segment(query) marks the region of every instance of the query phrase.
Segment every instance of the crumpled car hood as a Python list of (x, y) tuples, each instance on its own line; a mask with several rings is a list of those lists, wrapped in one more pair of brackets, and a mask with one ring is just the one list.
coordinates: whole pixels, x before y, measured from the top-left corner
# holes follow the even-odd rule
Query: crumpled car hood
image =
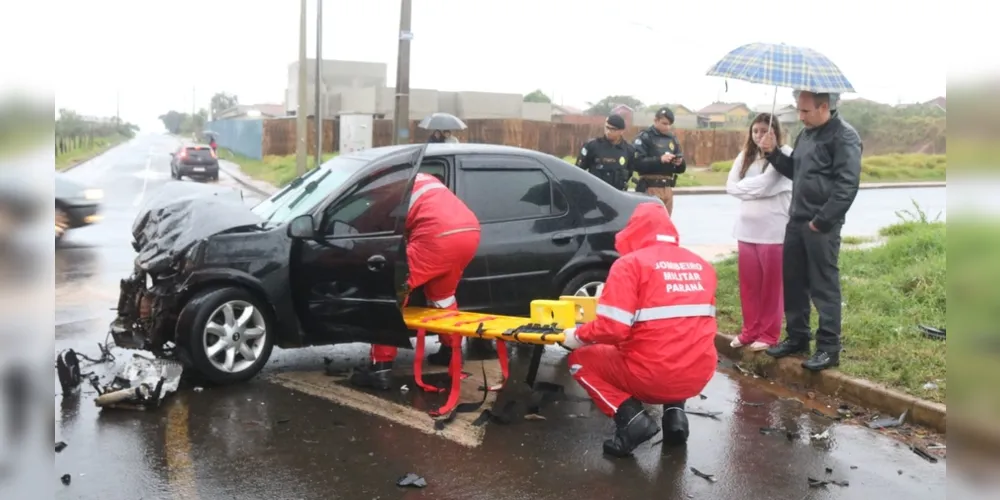
[(176, 189), (169, 189), (167, 185), (144, 205), (133, 223), (132, 232), (138, 254), (135, 260), (136, 266), (148, 272), (156, 273), (166, 271), (179, 256), (183, 255), (194, 243), (214, 235), (237, 229), (260, 225), (264, 220), (251, 211), (251, 207), (243, 202), (240, 195), (229, 189), (202, 189), (192, 195), (186, 185), (186, 195), (179, 195)]

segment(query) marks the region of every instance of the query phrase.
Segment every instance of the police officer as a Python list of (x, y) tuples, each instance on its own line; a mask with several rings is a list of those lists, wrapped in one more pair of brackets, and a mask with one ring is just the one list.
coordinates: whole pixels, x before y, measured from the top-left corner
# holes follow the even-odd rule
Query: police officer
[(673, 188), (676, 184), (677, 175), (686, 172), (686, 165), (679, 142), (671, 131), (674, 120), (674, 113), (668, 108), (659, 108), (655, 115), (654, 124), (640, 133), (634, 141), (635, 153), (632, 166), (639, 175), (636, 192), (645, 192), (662, 200), (667, 209), (668, 213), (672, 213), (673, 201)]
[(619, 190), (626, 190), (628, 182), (632, 175), (631, 164), (634, 153), (633, 149), (623, 137), (626, 125), (622, 116), (613, 113), (606, 119), (604, 136), (593, 139), (584, 144), (576, 161), (577, 166), (589, 172)]

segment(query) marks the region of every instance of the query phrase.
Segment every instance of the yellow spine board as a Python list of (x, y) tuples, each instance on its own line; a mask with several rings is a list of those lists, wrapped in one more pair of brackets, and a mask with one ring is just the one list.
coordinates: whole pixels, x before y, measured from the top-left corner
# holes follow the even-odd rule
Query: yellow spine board
[[(576, 326), (577, 323), (591, 321), (596, 315), (596, 298), (563, 296), (558, 300), (532, 300), (530, 318), (428, 308), (408, 307), (403, 310), (404, 321), (411, 330), (423, 329), (428, 332), (443, 334), (454, 334), (470, 337), (478, 337), (491, 340), (500, 340), (530, 344), (555, 344), (563, 341), (564, 337), (562, 330)], [(542, 333), (532, 332), (531, 326), (552, 327), (551, 333)]]

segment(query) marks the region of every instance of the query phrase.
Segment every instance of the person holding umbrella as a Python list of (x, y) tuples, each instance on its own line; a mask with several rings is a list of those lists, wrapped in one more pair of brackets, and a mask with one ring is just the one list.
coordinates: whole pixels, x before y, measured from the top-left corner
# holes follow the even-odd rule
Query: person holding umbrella
[(819, 316), (819, 328), (816, 333), (816, 352), (801, 366), (816, 371), (838, 366), (841, 346), (841, 321), (842, 303), (838, 264), (841, 240), (841, 228), (859, 190), (863, 144), (857, 131), (839, 116), (835, 109), (838, 96), (833, 93), (795, 92), (800, 119), (806, 128), (796, 139), (791, 156), (777, 147), (775, 140), (769, 135), (762, 140), (761, 149), (778, 172), (793, 181), (790, 217), (784, 240), (783, 269), (787, 338), (778, 345), (766, 351), (770, 356), (778, 358), (794, 354), (808, 354), (810, 350), (810, 298), (815, 305)]
[(787, 338), (765, 352), (774, 358), (810, 353), (810, 302), (814, 302), (819, 314), (819, 328), (816, 334), (816, 352), (801, 364), (804, 368), (816, 371), (838, 366), (841, 347), (841, 293), (839, 274), (840, 231), (859, 188), (863, 145), (857, 131), (837, 113), (836, 106), (840, 94), (856, 90), (833, 62), (813, 49), (782, 44), (750, 43), (734, 49), (709, 69), (707, 74), (775, 86), (775, 105), (778, 87), (793, 88), (800, 120), (806, 127), (795, 139), (791, 156), (781, 151), (776, 139), (768, 135), (759, 144), (769, 163), (780, 173), (793, 181), (791, 205), (783, 243), (783, 293)]

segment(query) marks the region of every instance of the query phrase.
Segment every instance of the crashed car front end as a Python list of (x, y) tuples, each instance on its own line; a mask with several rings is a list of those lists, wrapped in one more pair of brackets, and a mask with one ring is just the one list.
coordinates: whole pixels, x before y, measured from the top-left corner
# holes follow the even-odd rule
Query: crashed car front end
[(198, 196), (174, 198), (168, 194), (152, 201), (137, 217), (132, 227), (133, 247), (137, 253), (134, 270), (130, 276), (120, 281), (120, 293), (116, 317), (109, 326), (116, 345), (127, 348), (146, 350), (158, 355), (165, 354), (175, 340), (176, 325), (183, 305), (184, 293), (193, 272), (202, 265), (206, 249), (217, 236), (229, 233), (260, 230), (261, 219), (239, 200), (230, 199), (223, 196)]

